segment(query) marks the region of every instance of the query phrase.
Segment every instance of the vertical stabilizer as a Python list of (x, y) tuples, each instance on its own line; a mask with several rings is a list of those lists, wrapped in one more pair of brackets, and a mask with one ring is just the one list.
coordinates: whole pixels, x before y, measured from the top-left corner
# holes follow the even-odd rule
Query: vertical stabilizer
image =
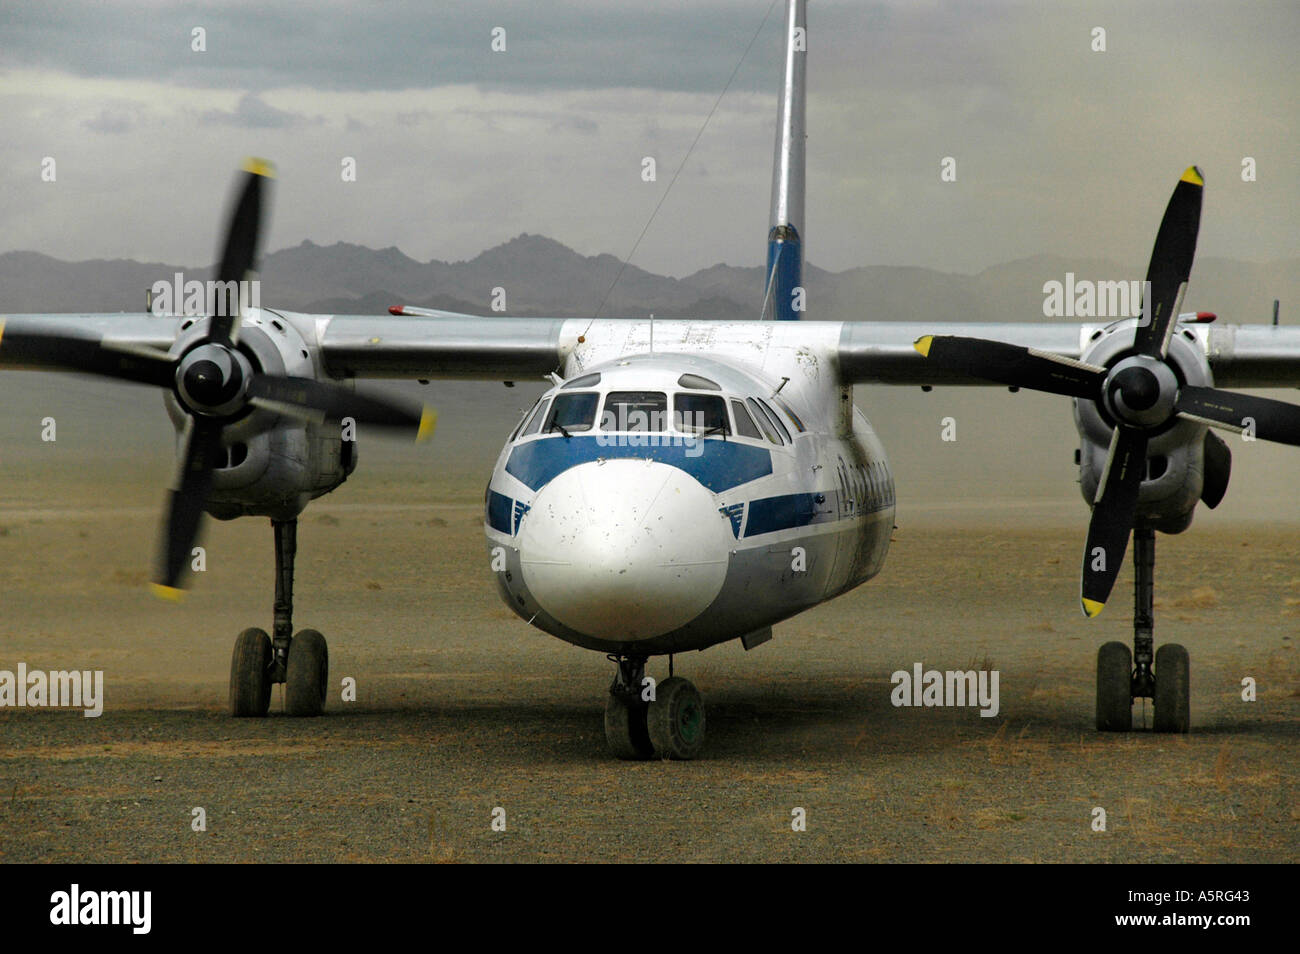
[(803, 309), (802, 277), (805, 182), (805, 69), (807, 42), (806, 0), (787, 0), (785, 23), (785, 53), (781, 88), (779, 93), (765, 292), (763, 315), (785, 320), (798, 320)]

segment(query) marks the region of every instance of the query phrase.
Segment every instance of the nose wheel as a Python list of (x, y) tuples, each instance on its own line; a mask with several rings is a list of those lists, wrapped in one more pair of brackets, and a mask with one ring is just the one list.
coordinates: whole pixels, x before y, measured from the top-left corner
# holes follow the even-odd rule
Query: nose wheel
[(247, 629), (237, 638), (232, 657), (229, 698), (231, 715), (237, 717), (264, 717), (268, 712), (272, 685), (279, 683), (286, 684), (286, 712), (292, 716), (318, 716), (323, 712), (328, 684), (328, 650), (325, 638), (317, 630), (305, 629), (292, 636), (292, 602), (297, 520), (272, 521), (276, 547), (276, 580), (273, 636), (258, 628)]
[(705, 735), (705, 714), (701, 694), (688, 679), (673, 676), (654, 686), (645, 677), (645, 657), (610, 657), (619, 667), (607, 697), (605, 716), (605, 734), (610, 749), (618, 758), (626, 760), (646, 760), (652, 758), (679, 760), (693, 759), (702, 751)]
[(1115, 641), (1105, 643), (1098, 651), (1096, 697), (1096, 726), (1099, 731), (1127, 732), (1132, 730), (1132, 703), (1135, 698), (1152, 698), (1154, 705), (1153, 731), (1165, 733), (1187, 733), (1190, 728), (1190, 676), (1189, 657), (1185, 648), (1178, 644), (1165, 644), (1153, 653), (1154, 529), (1139, 526), (1133, 532), (1135, 577), (1134, 644), (1132, 654), (1125, 644)]
[(236, 717), (264, 717), (268, 711), (272, 685), (270, 672), (272, 653), (270, 636), (263, 630), (252, 627), (242, 632), (236, 641), (231, 666), (229, 700), (231, 714)]
[(686, 679), (673, 676), (657, 686), (655, 700), (649, 704), (647, 714), (647, 728), (656, 756), (662, 759), (687, 760), (695, 758), (703, 747), (705, 731), (705, 717), (702, 698), (698, 690)]

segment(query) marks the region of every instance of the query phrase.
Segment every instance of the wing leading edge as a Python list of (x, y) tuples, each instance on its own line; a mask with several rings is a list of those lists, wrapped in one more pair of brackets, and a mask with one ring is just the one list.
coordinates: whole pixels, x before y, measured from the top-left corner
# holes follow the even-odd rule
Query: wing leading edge
[[(647, 348), (650, 324), (643, 319), (601, 319), (594, 321), (561, 318), (329, 316), (271, 312), (297, 324), (319, 347), (322, 367), (330, 377), (510, 380), (543, 379), (550, 373)], [(752, 362), (756, 347), (826, 351), (842, 384), (991, 386), (989, 382), (938, 369), (914, 348), (916, 340), (929, 334), (977, 337), (1020, 345), (1078, 361), (1090, 336), (1103, 325), (1036, 322), (975, 323), (950, 321), (776, 322), (734, 322), (676, 319), (654, 322), (654, 350), (705, 351)], [(1186, 324), (1180, 326), (1195, 336), (1208, 357), (1218, 387), (1300, 387), (1300, 327), (1257, 324)], [(13, 328), (54, 324), (123, 349), (167, 350), (175, 340), (182, 318), (141, 313), (69, 314), (0, 315)], [(7, 357), (0, 337), (0, 369), (31, 366)]]

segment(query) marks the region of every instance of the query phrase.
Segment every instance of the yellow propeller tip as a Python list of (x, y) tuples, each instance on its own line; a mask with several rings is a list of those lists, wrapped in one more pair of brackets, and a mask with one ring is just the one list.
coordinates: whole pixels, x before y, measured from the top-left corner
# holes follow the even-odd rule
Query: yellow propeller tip
[(1204, 181), (1201, 172), (1197, 166), (1193, 165), (1187, 168), (1183, 174), (1180, 181), (1187, 182), (1196, 186), (1203, 187)]
[(5, 324), (4, 320), (0, 320), (0, 341), (2, 341)]
[(274, 178), (274, 166), (270, 161), (255, 157), (249, 157), (243, 164), (243, 170), (251, 174), (268, 178)]
[(424, 441), (428, 439), (433, 435), (437, 422), (437, 412), (431, 408), (425, 407), (420, 421), (416, 441)]
[(918, 338), (914, 343), (914, 348), (923, 356), (927, 357), (931, 348), (933, 340), (932, 334)]
[(184, 596), (184, 590), (155, 583), (151, 583), (150, 588), (153, 595), (160, 599), (170, 602), (177, 603), (181, 602)]
[(1084, 613), (1088, 618), (1095, 618), (1103, 610), (1105, 603), (1083, 598), (1081, 602)]

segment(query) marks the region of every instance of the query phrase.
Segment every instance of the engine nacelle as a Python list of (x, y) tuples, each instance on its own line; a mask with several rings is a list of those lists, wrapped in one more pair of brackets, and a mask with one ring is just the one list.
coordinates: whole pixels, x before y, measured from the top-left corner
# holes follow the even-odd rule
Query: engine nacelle
[[(1176, 417), (1148, 435), (1147, 475), (1140, 487), (1137, 520), (1165, 533), (1179, 533), (1190, 525), (1196, 504), (1204, 489), (1206, 425)], [(1110, 415), (1093, 401), (1074, 399), (1074, 419), (1081, 438), (1080, 465), (1080, 487), (1085, 500), (1092, 504), (1105, 466), (1114, 425)], [(1189, 330), (1176, 326), (1169, 343), (1167, 361), (1180, 386), (1213, 386), (1212, 372), (1197, 339)], [(1081, 358), (1092, 365), (1111, 367), (1133, 352), (1134, 331), (1138, 319), (1124, 319), (1094, 333)]]
[[(266, 516), (276, 520), (296, 518), (309, 501), (338, 487), (354, 471), (357, 461), (355, 441), (344, 441), (338, 424), (312, 424), (263, 407), (252, 407), (224, 426), (222, 441), (226, 456), (213, 472), (213, 486), (205, 510), (219, 520), (248, 515)], [(314, 345), (288, 318), (266, 310), (254, 310), (243, 319), (237, 347), (256, 372), (317, 379)], [(207, 321), (197, 318), (185, 321), (170, 354), (179, 357), (203, 339)], [(171, 391), (165, 392), (165, 406), (179, 438), (190, 416)]]

